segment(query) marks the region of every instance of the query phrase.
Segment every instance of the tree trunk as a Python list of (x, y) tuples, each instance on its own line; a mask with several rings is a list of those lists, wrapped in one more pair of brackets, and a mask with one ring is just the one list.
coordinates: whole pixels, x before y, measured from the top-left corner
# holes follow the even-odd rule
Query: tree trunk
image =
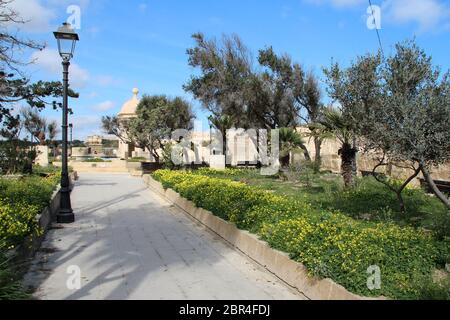
[(301, 144), (300, 147), (303, 150), (304, 156), (307, 161), (311, 161), (311, 157), (309, 153), (309, 152), (304, 144)]
[(321, 168), (322, 164), (321, 151), (322, 139), (318, 138), (319, 137), (314, 137), (315, 155), (315, 157), (314, 164), (315, 162), (314, 169), (315, 172), (319, 172)]
[(231, 164), (232, 160), (233, 159), (229, 159), (228, 152), (227, 148), (228, 148), (227, 138), (226, 133), (226, 129), (223, 128), (221, 132), (222, 136), (222, 145), (223, 143), (222, 148), (223, 146), (222, 155), (226, 156), (225, 157), (225, 164)]
[(431, 188), (433, 192), (440, 201), (450, 210), (450, 202), (447, 196), (446, 196), (438, 189), (431, 176), (428, 170), (423, 166), (422, 167), (422, 172), (427, 182)]
[(280, 163), (283, 168), (285, 168), (289, 167), (290, 163), (290, 153), (288, 152), (285, 156), (281, 156), (280, 159)]
[(396, 193), (397, 199), (399, 206), (400, 212), (403, 214), (407, 213), (406, 212), (405, 204), (403, 199), (402, 194), (403, 189), (399, 190), (396, 190), (395, 193)]
[[(399, 189), (395, 191), (397, 195), (397, 197), (399, 204), (400, 211), (403, 215), (404, 214), (406, 213), (406, 209), (402, 195), (403, 190), (404, 190), (409, 183), (420, 173), (421, 167), (420, 165), (409, 178), (401, 185)], [(387, 164), (392, 168), (392, 164), (391, 162)]]
[(390, 184), (388, 182), (385, 178), (380, 178), (376, 173), (376, 169), (381, 166), (391, 166), (392, 168), (392, 162), (386, 163), (384, 163), (384, 158), (373, 168), (372, 173), (373, 177), (379, 182), (383, 184), (392, 191), (396, 194), (399, 207), (401, 213), (404, 214), (406, 213), (406, 209), (402, 194), (403, 191), (410, 182), (416, 177), (417, 177), (421, 170), (421, 166), (419, 165), (417, 169), (415, 169), (413, 174), (407, 179), (405, 180), (401, 186), (397, 189), (395, 188)]
[(341, 173), (343, 177), (344, 181), (344, 184), (345, 188), (353, 187), (354, 183), (354, 176), (353, 171), (354, 164), (356, 160), (356, 150), (348, 143), (343, 143), (342, 147), (339, 151), (339, 156), (340, 154), (342, 162), (341, 165)]
[[(160, 157), (156, 149), (154, 149), (149, 146), (147, 146), (147, 148), (150, 152), (153, 157), (155, 162), (158, 163), (160, 162)], [(145, 152), (145, 149), (144, 150)]]

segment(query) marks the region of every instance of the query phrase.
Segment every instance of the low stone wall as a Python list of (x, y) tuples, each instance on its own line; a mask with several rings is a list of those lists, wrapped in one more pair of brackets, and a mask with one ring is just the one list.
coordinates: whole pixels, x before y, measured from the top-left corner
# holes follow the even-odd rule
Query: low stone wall
[[(322, 170), (329, 170), (336, 173), (339, 173), (341, 169), (341, 159), (338, 152), (341, 147), (341, 143), (335, 139), (327, 139), (323, 141), (321, 149), (322, 165)], [(357, 155), (357, 166), (358, 174), (362, 171), (372, 171), (377, 163), (371, 156), (359, 152)], [(433, 179), (438, 180), (445, 180), (450, 181), (450, 164), (445, 164), (431, 169)], [(392, 175), (394, 178), (405, 179), (412, 175), (413, 171), (414, 170), (394, 167), (392, 169)], [(304, 137), (305, 145), (312, 159), (315, 157), (315, 151), (313, 139), (305, 138)], [(302, 154), (299, 153), (294, 155), (294, 162), (302, 161), (304, 158)], [(422, 173), (418, 177), (411, 182), (412, 185), (419, 186), (420, 184), (419, 178), (423, 178)], [(385, 173), (386, 167), (381, 167), (379, 171)], [(301, 132), (307, 132), (304, 128)]]
[(18, 246), (12, 251), (9, 253), (14, 257), (14, 261), (21, 262), (25, 261), (32, 258), (36, 252), (40, 247), (43, 240), (52, 222), (52, 221), (56, 220), (56, 215), (59, 210), (60, 206), (60, 187), (53, 193), (49, 206), (44, 209), (41, 213), (35, 217), (36, 221), (42, 232), (40, 235), (33, 235), (26, 237), (22, 244)]
[(319, 279), (308, 276), (306, 268), (302, 264), (290, 259), (288, 254), (271, 248), (268, 244), (249, 232), (238, 229), (235, 225), (220, 218), (214, 215), (210, 212), (201, 208), (196, 207), (194, 203), (182, 197), (177, 193), (171, 189), (164, 189), (161, 183), (155, 180), (149, 175), (144, 175), (143, 178), (145, 183), (153, 190), (203, 224), (252, 259), (261, 265), (291, 286), (295, 288), (309, 298), (315, 300), (367, 300), (373, 298), (362, 297), (354, 294), (348, 291), (342, 286), (329, 279)]
[[(118, 160), (112, 160), (112, 162), (86, 162), (70, 161), (68, 165), (75, 171), (81, 173), (85, 172), (106, 173), (127, 173), (129, 172), (126, 161)], [(56, 166), (61, 167), (61, 162), (54, 162), (53, 164)]]

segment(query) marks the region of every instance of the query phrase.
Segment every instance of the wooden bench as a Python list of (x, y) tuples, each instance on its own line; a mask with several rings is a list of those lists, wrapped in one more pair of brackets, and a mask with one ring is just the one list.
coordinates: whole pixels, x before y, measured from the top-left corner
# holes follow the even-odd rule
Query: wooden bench
[(254, 162), (256, 161), (238, 161), (236, 167), (241, 168), (255, 168), (259, 169), (262, 166), (260, 161)]
[(201, 168), (206, 168), (210, 166), (205, 162), (203, 161), (202, 163), (198, 163), (192, 162), (190, 164), (182, 166), (186, 169), (195, 170), (197, 170)]
[[(433, 180), (436, 185), (436, 186), (441, 192), (445, 194), (450, 195), (450, 181), (440, 180)], [(419, 178), (420, 184), (423, 189), (428, 193), (433, 193), (431, 186), (429, 186), (428, 182), (423, 178)]]

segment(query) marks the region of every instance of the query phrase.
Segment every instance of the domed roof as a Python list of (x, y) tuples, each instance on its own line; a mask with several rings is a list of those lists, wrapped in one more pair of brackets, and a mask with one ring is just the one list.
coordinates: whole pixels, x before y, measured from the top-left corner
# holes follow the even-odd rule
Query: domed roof
[(119, 116), (133, 116), (136, 114), (136, 110), (140, 100), (138, 98), (139, 89), (135, 88), (132, 91), (133, 95), (131, 99), (124, 103), (121, 110), (118, 115)]

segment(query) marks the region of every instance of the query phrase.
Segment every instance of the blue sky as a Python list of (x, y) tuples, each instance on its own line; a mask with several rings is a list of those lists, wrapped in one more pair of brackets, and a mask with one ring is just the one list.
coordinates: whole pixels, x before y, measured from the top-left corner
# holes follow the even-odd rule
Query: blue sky
[[(198, 119), (206, 121), (206, 114), (192, 97), (183, 91), (182, 86), (194, 72), (187, 64), (186, 49), (192, 46), (191, 34), (199, 31), (210, 37), (219, 37), (224, 33), (237, 33), (256, 56), (257, 50), (272, 45), (277, 53), (287, 53), (307, 69), (312, 69), (322, 78), (321, 68), (330, 64), (332, 58), (336, 61), (347, 64), (358, 55), (378, 50), (378, 45), (375, 30), (369, 30), (366, 25), (368, 0), (192, 0), (188, 1), (174, 0), (17, 0), (11, 5), (30, 23), (19, 31), (23, 36), (48, 43), (47, 48), (41, 52), (29, 53), (37, 61), (26, 70), (32, 79), (59, 80), (61, 76), (60, 60), (56, 52), (56, 43), (51, 32), (71, 15), (66, 12), (68, 5), (78, 5), (81, 9), (81, 20), (80, 39), (71, 68), (71, 85), (81, 94), (80, 98), (70, 102), (75, 112), (72, 118), (74, 125), (74, 137), (83, 139), (88, 135), (100, 132), (100, 116), (116, 114), (124, 102), (130, 98), (132, 88), (139, 88), (141, 94), (155, 94), (182, 95), (192, 102)], [(449, 69), (450, 35), (450, 0), (372, 0), (372, 4), (381, 6), (381, 38), (385, 53), (390, 54), (396, 42), (415, 37), (419, 45), (432, 55), (434, 63), (445, 69)], [(60, 120), (60, 113), (50, 109), (43, 112), (48, 118)]]

